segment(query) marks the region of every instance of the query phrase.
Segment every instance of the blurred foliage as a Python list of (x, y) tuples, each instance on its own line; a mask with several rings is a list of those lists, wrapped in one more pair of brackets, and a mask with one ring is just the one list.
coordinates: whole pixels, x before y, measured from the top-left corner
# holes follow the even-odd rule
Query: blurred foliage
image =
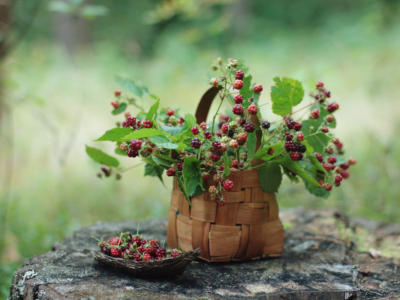
[[(166, 186), (152, 179), (143, 177), (144, 167), (131, 160), (132, 168), (119, 182), (97, 179), (95, 166), (84, 154), (84, 144), (97, 137), (98, 132), (110, 127), (115, 120), (109, 116), (112, 91), (119, 86), (113, 81), (116, 76), (138, 80), (160, 96), (163, 106), (181, 107), (182, 113), (193, 112), (199, 98), (207, 87), (207, 68), (216, 56), (244, 58), (251, 69), (254, 77), (265, 86), (264, 102), (269, 100), (268, 90), (275, 75), (299, 78), (308, 90), (318, 80), (324, 81), (342, 107), (338, 112), (338, 136), (343, 137), (345, 148), (360, 161), (351, 171), (351, 178), (327, 200), (311, 197), (301, 184), (283, 184), (279, 196), (280, 207), (301, 206), (308, 208), (337, 208), (353, 215), (400, 223), (399, 199), (400, 186), (394, 183), (400, 180), (400, 140), (396, 138), (400, 127), (398, 122), (400, 63), (400, 2), (385, 0), (289, 1), (168, 0), (130, 1), (93, 0), (84, 4), (104, 7), (108, 12), (87, 25), (89, 41), (72, 56), (67, 56), (60, 32), (56, 30), (60, 25), (59, 14), (48, 11), (54, 0), (14, 0), (13, 5), (13, 34), (18, 37), (26, 28), (30, 29), (6, 62), (5, 100), (12, 109), (14, 149), (1, 142), (0, 166), (12, 158), (14, 169), (7, 219), (7, 229), (0, 267), (0, 298), (5, 299), (12, 272), (25, 258), (47, 251), (53, 243), (80, 227), (102, 220), (142, 219), (167, 215), (171, 184), (167, 179)], [(74, 21), (71, 33), (79, 33), (82, 28)], [(4, 203), (4, 188), (0, 186), (0, 206)], [(34, 20), (30, 17), (37, 4), (38, 13)], [(70, 20), (85, 19), (79, 12)]]

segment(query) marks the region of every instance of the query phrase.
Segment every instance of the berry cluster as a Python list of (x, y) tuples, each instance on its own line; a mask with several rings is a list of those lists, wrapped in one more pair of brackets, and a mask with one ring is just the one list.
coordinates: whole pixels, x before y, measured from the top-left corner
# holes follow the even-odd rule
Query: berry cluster
[(171, 250), (161, 247), (158, 241), (154, 239), (150, 240), (147, 240), (142, 237), (138, 235), (133, 235), (127, 232), (128, 233), (122, 233), (117, 237), (113, 237), (105, 241), (101, 240), (99, 243), (100, 250), (105, 254), (114, 257), (126, 259), (131, 259), (137, 261), (145, 261), (158, 260), (167, 258), (172, 257), (176, 257), (180, 256), (182, 252), (180, 250), (176, 249)]

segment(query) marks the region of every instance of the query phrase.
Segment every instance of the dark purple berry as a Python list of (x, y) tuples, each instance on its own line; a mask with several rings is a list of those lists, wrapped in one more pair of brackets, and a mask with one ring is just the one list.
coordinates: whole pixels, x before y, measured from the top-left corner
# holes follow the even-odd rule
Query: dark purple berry
[(263, 129), (269, 129), (271, 124), (269, 124), (271, 123), (267, 121), (263, 121), (261, 126), (262, 126)]
[(250, 133), (254, 131), (255, 129), (255, 128), (254, 124), (250, 122), (246, 122), (244, 125), (244, 129), (245, 131)]
[(191, 145), (192, 147), (197, 149), (200, 148), (202, 143), (201, 143), (200, 139), (196, 138), (193, 138), (191, 141)]

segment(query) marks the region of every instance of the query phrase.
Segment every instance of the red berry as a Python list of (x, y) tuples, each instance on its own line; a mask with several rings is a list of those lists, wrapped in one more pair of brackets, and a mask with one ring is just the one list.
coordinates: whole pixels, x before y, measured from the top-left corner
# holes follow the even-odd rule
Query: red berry
[(121, 242), (119, 238), (117, 237), (113, 237), (115, 238), (110, 238), (108, 241), (109, 244), (112, 245), (120, 245)]
[(330, 171), (331, 169), (331, 165), (327, 163), (323, 163), (322, 165), (324, 169), (325, 167), (326, 171)]
[(241, 94), (237, 94), (234, 98), (234, 102), (237, 104), (241, 104), (243, 101), (243, 96)]
[(342, 164), (341, 163), (340, 167), (345, 170), (347, 170), (350, 166), (351, 165), (347, 162), (346, 162)]
[(297, 141), (304, 141), (304, 134), (302, 132), (298, 132), (300, 133), (297, 133)]
[(176, 165), (178, 171), (182, 171), (183, 167), (183, 162), (178, 162)]
[(226, 203), (227, 202), (225, 198), (224, 198), (219, 202), (219, 206), (224, 206)]
[(291, 141), (286, 141), (284, 146), (286, 151), (288, 152), (292, 152), (296, 150), (294, 143)]
[(199, 129), (197, 127), (193, 127), (192, 129), (191, 127), (191, 131), (193, 135), (197, 135), (199, 133)]
[(171, 255), (172, 258), (180, 256), (180, 253), (177, 251), (173, 251), (172, 250)]
[(339, 107), (340, 106), (336, 103), (332, 103), (328, 104), (327, 108), (328, 112), (332, 113), (332, 112), (336, 111)]
[(269, 154), (267, 155), (273, 155), (275, 151), (275, 149), (271, 147), (272, 148), (269, 148), (267, 153)]
[(293, 127), (293, 128), (295, 131), (299, 131), (302, 129), (302, 125), (303, 124), (296, 122)]
[(247, 139), (247, 134), (245, 133), (241, 133), (237, 136), (237, 140), (240, 145), (242, 145), (246, 143)]
[(316, 88), (319, 89), (324, 87), (324, 83), (320, 81), (318, 81), (316, 85)]
[(350, 177), (350, 174), (348, 170), (342, 170), (341, 174), (344, 179), (346, 179)]
[(256, 84), (253, 89), (255, 93), (259, 93), (263, 90), (263, 86), (260, 84)]
[(348, 161), (349, 164), (351, 165), (355, 165), (357, 162), (358, 161), (354, 158), (350, 158)]
[(203, 123), (199, 123), (201, 124), (199, 125), (202, 130), (206, 130), (207, 128), (207, 123), (205, 122), (201, 122)]
[(179, 122), (179, 124), (183, 124), (185, 120), (184, 119), (183, 117), (180, 117)]
[(166, 172), (167, 176), (175, 176), (175, 175), (176, 172), (174, 168), (169, 168)]
[(325, 190), (330, 191), (332, 190), (332, 185), (330, 184), (326, 184), (325, 186)]
[(248, 111), (249, 113), (255, 115), (253, 114), (257, 114), (258, 109), (256, 105), (254, 104), (252, 104), (248, 107)]
[(290, 156), (293, 161), (297, 161), (302, 159), (302, 153), (297, 152), (294, 152), (290, 153)]
[(212, 135), (211, 134), (209, 131), (205, 131), (204, 134), (205, 138), (207, 139), (211, 139)]
[(237, 168), (238, 166), (238, 160), (233, 160), (231, 166), (233, 168)]
[(324, 119), (329, 123), (330, 123), (334, 121), (335, 119), (333, 115), (329, 115)]
[(235, 72), (235, 79), (239, 79), (240, 80), (244, 78), (244, 72), (241, 70), (239, 70)]
[(323, 160), (323, 155), (322, 155), (319, 153), (315, 153), (315, 157), (317, 158), (319, 162), (322, 162)]
[(238, 115), (242, 115), (244, 110), (242, 105), (241, 104), (238, 104), (234, 105), (234, 106), (232, 110), (234, 114)]
[(166, 111), (166, 115), (171, 116), (173, 116), (175, 114), (174, 110), (170, 109), (167, 109)]
[(149, 253), (145, 253), (143, 256), (143, 261), (148, 261), (152, 259), (151, 255)]
[(110, 252), (111, 256), (116, 257), (120, 257), (121, 255), (121, 251), (119, 249), (112, 247), (114, 248), (111, 248)]
[(223, 183), (223, 187), (226, 191), (230, 191), (234, 188), (234, 184), (233, 181), (229, 180), (224, 180)]
[(319, 110), (317, 109), (313, 109), (311, 113), (312, 117), (312, 118), (317, 119), (319, 118), (320, 114)]
[(142, 126), (145, 128), (152, 128), (153, 126), (153, 122), (149, 120), (144, 120)]
[(343, 179), (344, 178), (340, 175), (337, 175), (335, 178), (335, 183), (338, 184), (339, 183), (340, 185), (340, 183)]
[(296, 122), (290, 119), (286, 120), (286, 125), (288, 128), (289, 129), (294, 129), (294, 127), (296, 123)]
[(218, 141), (214, 141), (212, 144), (212, 151), (216, 152), (217, 151), (221, 149), (221, 143)]
[(286, 137), (286, 141), (292, 141), (293, 137), (293, 135), (288, 132), (286, 132), (284, 133)]
[(317, 181), (322, 187), (324, 185), (324, 181), (322, 180), (317, 180)]
[(212, 161), (216, 162), (220, 160), (220, 155), (215, 153), (211, 154), (211, 157)]
[(221, 129), (222, 133), (226, 134), (229, 130), (229, 124), (228, 123), (224, 123), (221, 127)]
[(245, 131), (250, 133), (254, 131), (255, 129), (255, 128), (254, 124), (250, 122), (246, 122), (244, 125), (244, 129)]
[(243, 87), (244, 83), (242, 80), (237, 79), (237, 81), (236, 79), (233, 83), (233, 88), (239, 90)]
[(327, 91), (324, 87), (323, 91), (324, 95), (328, 98), (332, 97), (331, 96), (331, 93), (328, 89)]
[(220, 115), (220, 119), (226, 122), (228, 122), (230, 118), (228, 115), (222, 114)]
[(229, 146), (234, 149), (236, 149), (238, 146), (239, 145), (237, 140), (233, 139), (229, 142)]
[(112, 101), (111, 104), (114, 108), (114, 109), (118, 109), (119, 105), (120, 104), (116, 101)]
[(192, 147), (197, 149), (200, 148), (202, 143), (201, 142), (198, 138), (195, 138), (191, 140), (191, 145)]
[(114, 93), (115, 96), (120, 96), (121, 95), (121, 91), (119, 90), (115, 90)]
[(132, 150), (138, 151), (140, 150), (142, 145), (142, 141), (140, 140), (134, 139), (130, 141), (130, 149), (134, 149)]
[(222, 137), (222, 133), (221, 130), (218, 130), (216, 133), (216, 134), (218, 137)]
[(335, 156), (332, 156), (328, 157), (328, 162), (332, 164), (334, 164), (338, 161), (337, 160)]
[(329, 128), (324, 126), (324, 127), (321, 128), (321, 131), (324, 133), (328, 133), (329, 132)]

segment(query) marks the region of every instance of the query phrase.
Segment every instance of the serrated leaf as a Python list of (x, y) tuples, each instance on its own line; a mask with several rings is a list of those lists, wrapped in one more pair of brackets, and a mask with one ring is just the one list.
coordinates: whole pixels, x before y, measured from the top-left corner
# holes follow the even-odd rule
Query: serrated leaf
[(315, 133), (305, 137), (306, 142), (312, 147), (314, 151), (321, 153), (323, 153), (331, 138), (326, 134), (324, 133)]
[[(253, 92), (251, 89), (251, 84), (252, 76), (250, 75), (246, 76), (245, 76), (243, 80), (244, 84), (242, 88), (241, 90), (240, 88), (240, 94), (243, 96), (244, 100), (247, 100), (249, 98), (252, 96)], [(246, 103), (246, 101), (245, 101), (244, 102), (244, 106)]]
[(161, 167), (156, 165), (154, 165), (147, 163), (145, 166), (144, 171), (145, 169), (144, 174), (145, 176), (149, 176), (158, 177), (163, 184), (163, 177), (162, 179), (163, 170), (165, 170)]
[(295, 173), (300, 177), (302, 178), (305, 183), (307, 182), (312, 185), (316, 187), (317, 187), (321, 186), (319, 184), (310, 172), (308, 171), (297, 162), (289, 160), (288, 160), (283, 163), (283, 164), (286, 168)]
[(127, 135), (120, 139), (120, 141), (128, 141), (132, 139), (148, 138), (151, 137), (159, 135), (166, 135), (166, 134), (164, 131), (150, 128), (144, 128), (135, 131)]
[(152, 159), (157, 165), (162, 166), (166, 168), (169, 168), (171, 166), (171, 162), (170, 161), (160, 157), (156, 156), (152, 156)]
[(147, 90), (145, 87), (141, 86), (134, 81), (132, 80), (126, 79), (121, 77), (117, 77), (116, 80), (116, 82), (122, 86), (124, 88), (134, 94), (140, 97), (144, 96), (143, 95)]
[(183, 177), (185, 190), (190, 197), (198, 193), (198, 187), (200, 187), (200, 189), (204, 191), (201, 173), (200, 168), (200, 163), (198, 159), (194, 157), (189, 157), (185, 159), (183, 166)]
[[(270, 160), (280, 155), (284, 150), (284, 143), (282, 142), (266, 147), (260, 147), (259, 149), (254, 156), (254, 158), (259, 159), (266, 161)], [(268, 153), (271, 148), (275, 149), (272, 155)]]
[(269, 163), (258, 168), (258, 174), (260, 185), (262, 189), (265, 193), (273, 193), (277, 192), (282, 181), (282, 175), (281, 168), (279, 164)]
[(132, 129), (130, 128), (114, 128), (112, 129), (107, 131), (100, 137), (95, 141), (118, 141), (125, 136), (132, 132)]
[(156, 100), (154, 104), (151, 107), (149, 111), (146, 116), (146, 120), (154, 120), (156, 117), (157, 112), (159, 105), (160, 101), (158, 100)]
[(92, 147), (86, 145), (86, 151), (87, 155), (95, 161), (101, 164), (113, 167), (118, 167), (119, 165), (119, 161), (115, 158), (105, 153), (99, 149)]
[(170, 139), (166, 136), (155, 136), (150, 138), (150, 141), (158, 146), (158, 147), (166, 149), (177, 149), (178, 147), (178, 145), (174, 143), (172, 143)]
[(179, 127), (164, 125), (160, 125), (161, 128), (169, 134), (173, 136), (175, 136), (181, 133), (183, 129), (181, 128), (183, 127)]
[(305, 185), (305, 186), (309, 192), (313, 194), (318, 197), (327, 198), (330, 194), (331, 193), (324, 188), (320, 186), (317, 187), (306, 182)]
[(115, 109), (111, 112), (113, 115), (117, 115), (122, 113), (126, 110), (127, 106), (127, 103), (123, 102), (121, 103), (120, 103), (117, 109)]
[(304, 96), (304, 90), (300, 82), (294, 79), (283, 77), (281, 80), (278, 76), (274, 78), (275, 86), (272, 86), (271, 91), (272, 109), (275, 114), (282, 116), (284, 116), (292, 112), (292, 107), (298, 105), (302, 100)]

